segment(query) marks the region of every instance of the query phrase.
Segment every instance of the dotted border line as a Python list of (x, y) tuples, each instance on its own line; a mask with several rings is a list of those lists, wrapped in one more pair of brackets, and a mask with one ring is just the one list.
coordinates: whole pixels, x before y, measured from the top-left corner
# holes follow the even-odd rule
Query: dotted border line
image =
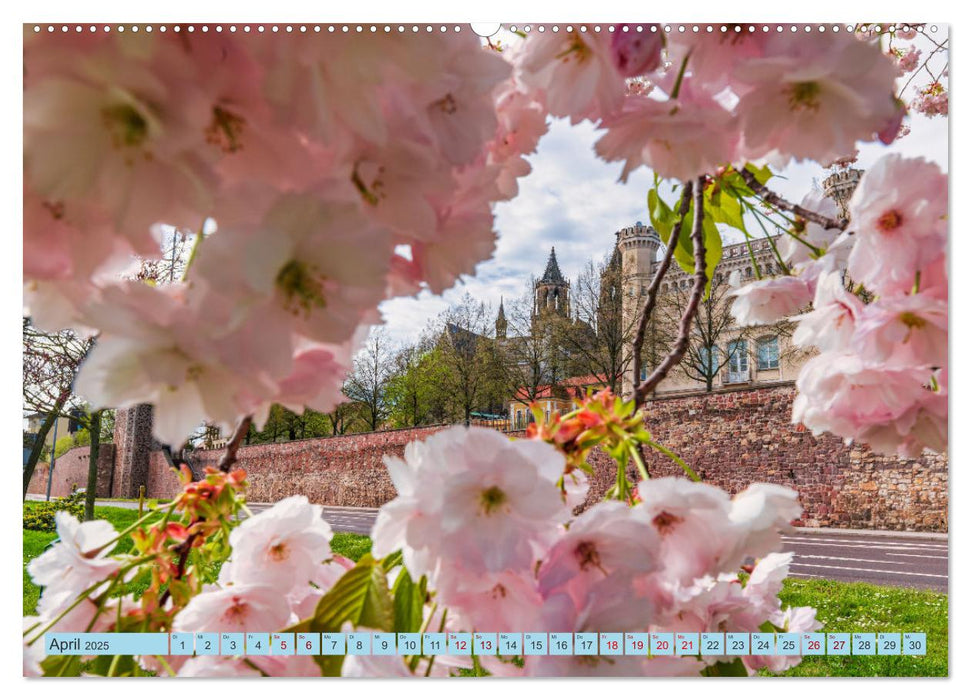
[[(360, 34), (393, 33), (443, 33), (468, 31), (459, 25), (327, 25), (313, 24), (257, 25), (243, 24), (185, 25), (102, 25), (37, 24), (33, 26), (34, 33), (64, 33), (108, 33), (114, 31), (118, 33), (186, 32), (217, 33), (286, 33), (290, 34), (327, 33)], [(843, 31), (844, 25), (797, 25), (793, 24), (749, 25), (648, 24), (632, 25), (628, 24), (562, 25), (518, 25), (502, 25), (510, 31), (527, 33), (564, 32), (619, 32), (656, 33), (661, 30), (665, 33), (762, 32), (790, 33), (837, 32)], [(910, 29), (909, 25), (864, 25), (859, 26), (860, 31), (906, 31)], [(845, 25), (845, 31), (852, 32), (858, 28), (853, 25)], [(938, 26), (932, 25), (929, 31), (938, 32)]]

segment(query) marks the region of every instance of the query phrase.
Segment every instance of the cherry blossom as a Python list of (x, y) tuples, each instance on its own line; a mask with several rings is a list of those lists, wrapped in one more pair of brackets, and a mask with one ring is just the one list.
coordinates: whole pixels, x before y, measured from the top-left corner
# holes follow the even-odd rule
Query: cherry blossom
[(611, 46), (611, 39), (608, 33), (581, 32), (575, 27), (573, 31), (549, 32), (532, 36), (526, 43), (517, 59), (523, 83), (541, 93), (551, 115), (568, 118), (575, 124), (585, 119), (598, 120), (618, 110), (623, 103), (625, 92), (625, 78), (615, 67)]
[(813, 289), (804, 278), (796, 276), (780, 276), (757, 281), (733, 290), (730, 294), (734, 299), (732, 310), (733, 315), (740, 324), (748, 325), (753, 324), (772, 323), (797, 312), (809, 304), (813, 297)]
[(791, 159), (809, 158), (824, 162), (833, 160), (854, 149), (857, 140), (870, 140), (894, 116), (896, 108), (893, 100), (895, 68), (877, 46), (846, 34), (828, 32), (822, 35), (772, 33), (765, 38), (761, 56), (738, 60), (732, 72), (732, 80), (748, 87), (738, 102), (737, 111), (745, 152), (751, 160), (775, 154), (774, 163), (779, 168)]
[(97, 520), (81, 523), (76, 517), (65, 511), (58, 511), (55, 515), (55, 524), (58, 535), (58, 542), (29, 563), (27, 570), (35, 583), (45, 587), (45, 596), (49, 598), (61, 592), (69, 592), (76, 595), (117, 572), (121, 566), (118, 561), (108, 556), (107, 547), (119, 535), (108, 521)]
[(909, 292), (914, 285), (917, 272), (939, 258), (945, 251), (947, 240), (947, 209), (948, 195), (947, 178), (937, 165), (920, 158), (906, 158), (898, 154), (889, 154), (880, 159), (863, 176), (848, 205), (854, 240), (848, 261), (848, 272), (853, 279), (878, 293)]
[(221, 573), (221, 580), (231, 581), (235, 584), (261, 584), (274, 587), (281, 594), (311, 583), (322, 562), (331, 556), (329, 543), (333, 533), (330, 526), (321, 518), (322, 506), (310, 504), (305, 496), (292, 496), (276, 503), (270, 508), (247, 519), (229, 535), (234, 554)]
[(207, 632), (244, 632), (256, 630), (280, 630), (286, 625), (290, 616), (290, 609), (286, 599), (274, 586), (263, 584), (235, 584), (224, 586), (209, 586), (191, 600), (187, 606), (174, 617), (173, 631)]
[(875, 363), (885, 363), (890, 366), (930, 366), (939, 367), (947, 364), (948, 346), (948, 310), (946, 302), (921, 295), (883, 297), (865, 307), (857, 323), (854, 339), (854, 347), (860, 355)]

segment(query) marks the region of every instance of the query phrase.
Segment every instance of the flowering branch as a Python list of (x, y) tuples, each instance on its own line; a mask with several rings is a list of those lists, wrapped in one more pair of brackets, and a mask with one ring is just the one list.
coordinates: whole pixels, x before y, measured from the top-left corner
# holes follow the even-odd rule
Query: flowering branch
[(236, 454), (252, 423), (252, 416), (250, 415), (242, 419), (231, 438), (227, 444), (225, 451), (218, 465), (220, 472), (228, 473), (233, 465), (237, 462)]
[(790, 212), (806, 220), (819, 225), (826, 229), (835, 229), (844, 230), (848, 224), (848, 220), (844, 219), (837, 220), (809, 210), (788, 201), (778, 195), (757, 180), (754, 174), (743, 167), (736, 170), (748, 186), (765, 201), (779, 209)]
[(695, 261), (694, 282), (690, 297), (680, 321), (678, 337), (667, 356), (641, 384), (637, 386), (634, 392), (634, 399), (637, 406), (641, 405), (647, 397), (667, 375), (673, 367), (680, 362), (688, 348), (691, 325), (696, 314), (707, 284), (706, 261), (706, 251), (702, 224), (704, 218), (703, 179), (699, 178), (694, 187), (694, 217), (691, 235)]
[(683, 223), (691, 202), (693, 182), (689, 181), (684, 185), (679, 210), (679, 219), (673, 226), (666, 251), (654, 276), (648, 288), (645, 302), (641, 310), (633, 343), (633, 382), (635, 386), (640, 376), (642, 362), (641, 351), (645, 338), (647, 325), (654, 311), (661, 282), (670, 265)]

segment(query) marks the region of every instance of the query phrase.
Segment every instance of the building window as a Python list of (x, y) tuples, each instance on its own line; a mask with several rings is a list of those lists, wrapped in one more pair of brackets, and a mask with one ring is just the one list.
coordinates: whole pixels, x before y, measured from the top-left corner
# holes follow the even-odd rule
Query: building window
[(714, 376), (719, 365), (719, 351), (716, 345), (711, 347), (699, 347), (697, 371), (703, 376), (708, 377)]
[(752, 277), (752, 268), (750, 267), (746, 267), (745, 270), (745, 278), (747, 279)]
[(775, 336), (758, 339), (757, 347), (757, 367), (759, 371), (770, 370), (779, 368), (779, 351), (778, 338)]
[(729, 358), (728, 365), (728, 375), (727, 379), (728, 383), (737, 383), (749, 381), (749, 365), (747, 341), (743, 340), (738, 340), (730, 343), (728, 347)]

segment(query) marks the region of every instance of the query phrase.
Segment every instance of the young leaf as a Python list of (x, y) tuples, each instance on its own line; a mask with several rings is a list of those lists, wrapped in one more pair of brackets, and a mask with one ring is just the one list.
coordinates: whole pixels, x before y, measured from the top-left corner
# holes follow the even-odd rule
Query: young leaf
[(417, 632), (420, 628), (422, 623), (426, 593), (426, 580), (423, 576), (417, 584), (412, 579), (407, 569), (402, 569), (397, 578), (392, 589), (394, 614), (394, 632)]
[(338, 632), (346, 621), (356, 626), (392, 632), (394, 621), (394, 606), (387, 584), (386, 571), (369, 554), (365, 554), (354, 568), (343, 575), (334, 586), (319, 601), (310, 624), (310, 632)]

